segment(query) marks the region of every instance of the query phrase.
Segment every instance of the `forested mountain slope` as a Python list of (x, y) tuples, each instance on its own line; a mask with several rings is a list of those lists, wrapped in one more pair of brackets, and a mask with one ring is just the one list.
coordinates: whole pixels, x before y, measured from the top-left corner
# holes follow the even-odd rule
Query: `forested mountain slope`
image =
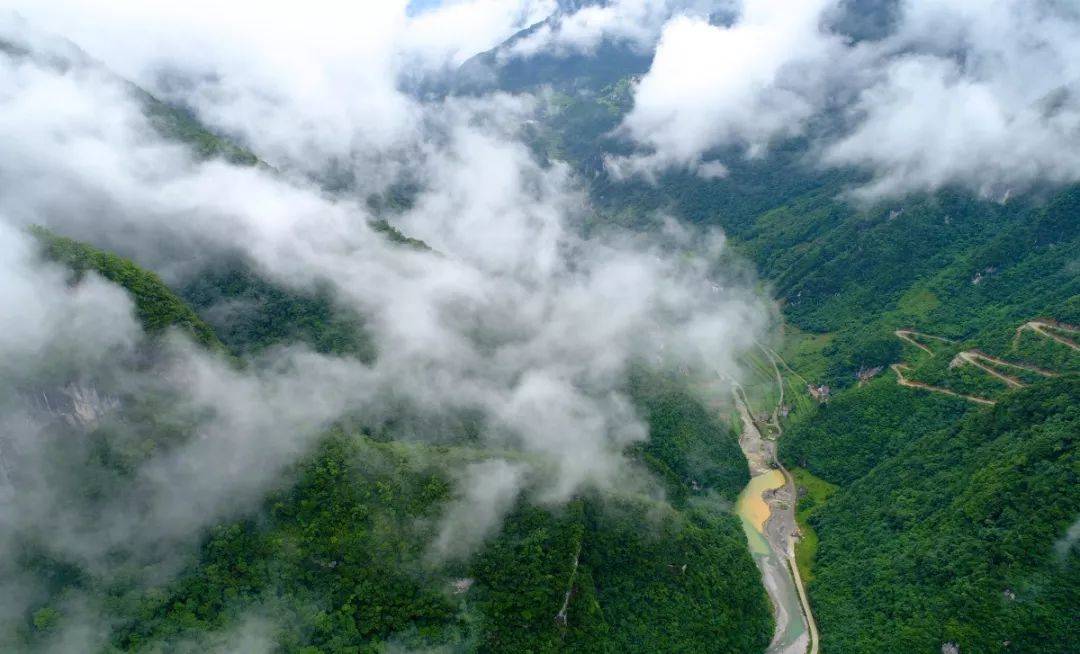
[(904, 447), (836, 494), (811, 519), (822, 540), (816, 559), (811, 594), (821, 627), (823, 651), (874, 652), (889, 649), (935, 652), (944, 643), (958, 643), (970, 651), (1072, 652), (1078, 637), (1080, 552), (1071, 528), (1080, 509), (1080, 465), (1076, 440), (1080, 430), (1080, 381), (1073, 375), (1039, 383), (1012, 395), (989, 410), (976, 411), (959, 422), (917, 434)]
[[(43, 267), (60, 264), (70, 271), (67, 291), (74, 294), (93, 274), (126, 290), (143, 333), (136, 350), (102, 362), (58, 361), (47, 381), (94, 409), (73, 421), (46, 405), (54, 391), (28, 387), (0, 394), (4, 406), (28, 415), (29, 443), (0, 441), (0, 490), (26, 492), (26, 501), (51, 501), (77, 516), (87, 548), (53, 542), (37, 523), (12, 522), (3, 537), (20, 555), (3, 563), (3, 579), (19, 579), (28, 610), (4, 617), (0, 648), (44, 651), (68, 647), (68, 636), (87, 624), (106, 651), (229, 651), (255, 643), (287, 652), (384, 651), (388, 648), (447, 648), (470, 651), (702, 651), (756, 652), (764, 648), (772, 631), (768, 605), (737, 520), (728, 510), (748, 477), (734, 434), (707, 409), (681, 376), (642, 368), (622, 383), (650, 437), (624, 452), (647, 483), (624, 492), (586, 491), (564, 506), (529, 490), (511, 506), (508, 518), (476, 550), (450, 557), (434, 552), (443, 515), (461, 500), (456, 489), (468, 469), (499, 471), (525, 454), (485, 448), (468, 416), (446, 433), (414, 434), (423, 419), (399, 414), (370, 430), (350, 411), (315, 434), (288, 434), (299, 460), (264, 482), (239, 514), (206, 504), (185, 508), (217, 519), (146, 515), (158, 501), (148, 489), (166, 461), (183, 463), (212, 441), (202, 431), (243, 394), (242, 375), (274, 377), (280, 364), (274, 347), (288, 346), (372, 365), (379, 359), (361, 314), (341, 303), (328, 281), (297, 288), (272, 279), (241, 253), (211, 247), (180, 275), (176, 290), (140, 264), (141, 251), (125, 258), (41, 228), (34, 228)], [(161, 137), (190, 148), (196, 162), (215, 159), (278, 174), (249, 150), (207, 128), (189, 111), (171, 106), (118, 78), (71, 45), (58, 57), (11, 45), (3, 49), (15, 64), (99, 77), (128, 91)], [(95, 516), (120, 514), (126, 526), (155, 519), (177, 523), (176, 533), (163, 538), (149, 530), (98, 553)], [(222, 408), (194, 401), (172, 384), (193, 384), (208, 367), (240, 386), (204, 389), (225, 402)], [(442, 257), (385, 221), (376, 206), (371, 228), (406, 253)], [(171, 329), (209, 349), (188, 369), (182, 342), (157, 337)], [(244, 457), (275, 456), (271, 425), (256, 436), (267, 441)], [(25, 491), (38, 488), (31, 471), (44, 458), (45, 500)], [(238, 468), (232, 451), (217, 454), (225, 478)], [(267, 396), (256, 396), (254, 414), (269, 411)], [(195, 539), (191, 550), (169, 539)]]
[[(794, 410), (780, 444), (781, 458), (841, 487), (831, 500), (814, 508), (812, 524), (820, 541), (809, 598), (819, 615), (823, 652), (938, 651), (947, 643), (958, 643), (961, 651), (1069, 651), (1077, 637), (1077, 548), (1065, 535), (1078, 514), (1075, 421), (1077, 352), (1029, 330), (1017, 331), (1026, 321), (1042, 319), (1074, 326), (1080, 322), (1080, 195), (1077, 187), (1037, 189), (1027, 194), (983, 198), (956, 188), (865, 204), (846, 195), (863, 178), (859, 170), (818, 170), (804, 157), (809, 140), (793, 139), (752, 160), (726, 152), (727, 176), (713, 181), (679, 171), (661, 173), (655, 181), (612, 178), (604, 159), (627, 151), (614, 130), (632, 106), (633, 69), (621, 80), (587, 88), (565, 86), (557, 77), (544, 128), (536, 132), (532, 144), (541, 153), (573, 162), (605, 215), (593, 227), (599, 231), (612, 222), (649, 230), (654, 211), (667, 212), (699, 224), (720, 226), (769, 281), (788, 322), (806, 332), (824, 334), (827, 344), (814, 358), (809, 383), (831, 385), (829, 402)], [(1014, 389), (978, 368), (954, 362), (959, 352), (973, 352), (1058, 374), (1057, 380), (1016, 368), (999, 368), (1028, 388)], [(918, 382), (997, 400), (991, 409), (959, 397), (899, 385), (890, 364), (911, 365), (901, 373)], [(897, 329), (929, 334), (936, 358), (896, 337)]]
[(837, 333), (830, 347), (830, 384), (850, 384), (858, 370), (897, 361), (901, 347), (891, 334), (897, 328), (916, 326), (954, 338), (975, 337), (1041, 315), (1076, 323), (1080, 278), (1075, 269), (1080, 233), (1078, 188), (1038, 192), (1001, 202), (953, 189), (862, 206), (843, 195), (861, 177), (857, 171), (820, 171), (805, 161), (805, 141), (791, 141), (761, 159), (733, 159), (727, 177), (710, 181), (688, 173), (668, 172), (655, 181), (613, 179), (603, 166), (603, 156), (619, 153), (624, 147), (610, 134), (631, 106), (628, 77), (618, 83), (572, 94), (556, 92), (545, 131), (537, 135), (536, 146), (553, 157), (568, 158), (589, 181), (592, 197), (606, 212), (606, 220), (648, 228), (654, 211), (667, 211), (698, 224), (720, 226), (770, 282), (788, 320), (805, 331)]
[[(667, 487), (670, 500), (589, 494), (560, 509), (522, 499), (494, 539), (464, 561), (436, 562), (429, 555), (437, 518), (451, 499), (455, 470), (490, 457), (465, 435), (439, 446), (400, 442), (384, 429), (376, 441), (354, 427), (336, 426), (320, 437), (315, 452), (288, 470), (256, 510), (239, 520), (214, 526), (174, 580), (146, 587), (125, 582), (122, 571), (138, 564), (131, 554), (116, 551), (113, 569), (106, 573), (54, 554), (39, 535), (21, 532), (23, 559), (7, 564), (52, 579), (19, 629), (0, 640), (11, 648), (50, 647), (52, 635), (74, 618), (70, 597), (93, 597), (107, 606), (108, 642), (115, 651), (236, 647), (250, 630), (286, 651), (379, 651), (386, 646), (463, 648), (491, 651), (698, 651), (715, 647), (734, 652), (760, 652), (772, 632), (767, 604), (736, 519), (711, 494), (730, 503), (748, 478), (733, 437), (676, 379), (638, 377), (631, 384), (652, 432), (648, 445), (634, 455)], [(51, 443), (74, 438), (88, 444), (63, 453), (70, 465), (64, 492), (88, 514), (103, 500), (127, 493), (137, 482), (128, 473), (151, 455), (179, 448), (195, 435), (200, 418), (181, 407), (163, 410), (170, 398), (128, 390), (87, 434), (58, 425), (42, 434)], [(271, 344), (302, 342), (336, 353), (368, 356), (360, 322), (337, 317), (327, 297), (298, 295), (272, 286), (232, 262), (197, 277), (185, 294), (209, 309), (225, 299), (234, 302), (225, 345), (243, 358)], [(211, 328), (155, 275), (124, 259), (38, 228), (44, 254), (72, 269), (74, 285), (89, 270), (128, 289), (148, 333), (176, 325), (215, 350), (223, 348)], [(4, 463), (18, 466), (18, 455)]]
[(41, 227), (35, 227), (31, 231), (41, 244), (45, 256), (70, 268), (76, 284), (86, 272), (94, 272), (124, 288), (133, 296), (138, 317), (147, 333), (159, 333), (170, 327), (177, 327), (186, 331), (199, 343), (214, 348), (222, 347), (213, 330), (154, 273), (141, 268), (131, 261), (80, 242), (57, 235)]
[[(0, 38), (0, 63), (29, 89), (88, 86), (132, 115), (119, 148), (150, 144), (178, 157), (160, 170), (140, 158), (109, 168), (112, 143), (33, 162), (63, 182), (44, 200), (3, 179), (16, 201), (0, 207), (1, 227), (42, 222), (26, 278), (79, 309), (108, 304), (100, 349), (81, 357), (81, 336), (56, 327), (42, 346), (10, 323), (17, 353), (0, 386), (0, 554), (0, 649), (17, 651), (182, 652), (764, 652), (777, 621), (733, 506), (750, 479), (726, 396), (736, 388), (768, 454), (761, 465), (787, 468), (769, 501), (798, 512), (796, 553), (825, 652), (1071, 652), (1080, 640), (1080, 449), (1080, 188), (1068, 174), (1019, 186), (950, 184), (892, 193), (860, 193), (873, 173), (819, 159), (821, 144), (860, 115), (821, 78), (823, 112), (754, 142), (737, 139), (672, 164), (628, 173), (617, 162), (659, 149), (636, 140), (627, 126), (666, 20), (681, 7), (699, 31), (738, 25), (729, 6), (699, 2), (628, 3), (563, 0), (554, 15), (460, 65), (462, 49), (416, 74), (378, 57), (379, 38), (349, 39), (374, 49), (333, 63), (285, 47), (248, 68), (243, 56), (190, 76), (192, 103), (167, 104), (65, 42), (47, 54)], [(886, 33), (906, 4), (858, 0), (807, 24), (842, 22), (820, 52), (852, 51)], [(28, 120), (31, 145), (98, 144), (95, 123), (80, 114), (71, 132)], [(1052, 121), (1072, 97), (1066, 87), (1039, 100), (1037, 121)], [(41, 311), (40, 324), (83, 327), (63, 311)], [(70, 215), (67, 195), (87, 199), (87, 219)], [(435, 46), (408, 51), (415, 61), (440, 58)], [(707, 305), (726, 320), (705, 320), (688, 303)], [(198, 103), (234, 129), (212, 129)], [(794, 2), (780, 18), (810, 15)], [(399, 16), (375, 31), (414, 24)], [(139, 250), (161, 245), (172, 259)], [(586, 7), (581, 22), (559, 23)]]
[(742, 551), (742, 534), (727, 516), (712, 517), (633, 502), (613, 504), (600, 498), (582, 499), (554, 512), (521, 504), (513, 513), (498, 536), (471, 560), (446, 567), (433, 565), (424, 558), (432, 522), (448, 498), (451, 468), (484, 455), (451, 447), (430, 449), (372, 442), (356, 434), (335, 433), (295, 471), (294, 487), (267, 499), (266, 512), (240, 523), (219, 526), (208, 536), (197, 564), (170, 586), (128, 598), (112, 641), (123, 651), (139, 651), (184, 643), (211, 646), (255, 614), (270, 611), (276, 628), (270, 636), (287, 651), (336, 650), (352, 647), (375, 652), (388, 643), (413, 648), (446, 646), (484, 651), (653, 651), (654, 645), (673, 650), (759, 651), (770, 633), (767, 609), (753, 567)]

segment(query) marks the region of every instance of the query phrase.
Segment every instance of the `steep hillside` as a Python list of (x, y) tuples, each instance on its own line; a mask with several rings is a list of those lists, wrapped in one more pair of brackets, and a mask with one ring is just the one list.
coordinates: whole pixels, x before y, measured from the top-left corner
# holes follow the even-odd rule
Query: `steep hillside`
[(210, 322), (230, 350), (240, 355), (254, 354), (274, 345), (296, 343), (305, 343), (317, 352), (354, 356), (369, 361), (375, 357), (374, 347), (369, 336), (365, 333), (362, 319), (337, 305), (329, 288), (324, 287), (308, 293), (287, 289), (263, 279), (242, 260), (227, 258), (192, 276), (179, 293)]
[(56, 36), (35, 35), (36, 41), (33, 45), (0, 37), (0, 51), (16, 61), (27, 61), (39, 66), (67, 73), (73, 70), (85, 74), (95, 74), (124, 89), (140, 106), (153, 127), (165, 138), (183, 143), (191, 148), (197, 156), (204, 159), (219, 158), (236, 165), (268, 167), (255, 154), (226, 137), (209, 129), (187, 110), (164, 102), (137, 85), (114, 74), (72, 42)]
[(475, 93), (494, 90), (517, 92), (533, 91), (543, 86), (554, 87), (564, 92), (587, 91), (616, 82), (629, 74), (640, 74), (647, 71), (652, 59), (652, 53), (647, 49), (614, 39), (605, 39), (595, 50), (584, 52), (567, 51), (553, 55), (529, 46), (529, 42), (538, 32), (550, 30), (557, 27), (561, 19), (583, 8), (604, 6), (600, 0), (560, 0), (554, 13), (548, 18), (513, 35), (494, 49), (473, 56), (455, 72), (451, 86), (455, 93)]
[(138, 317), (146, 331), (152, 334), (159, 333), (170, 327), (177, 327), (188, 332), (196, 341), (211, 348), (220, 349), (222, 345), (212, 329), (154, 273), (139, 267), (133, 262), (117, 255), (99, 250), (87, 244), (57, 235), (41, 227), (34, 227), (31, 232), (40, 242), (45, 256), (69, 267), (72, 271), (76, 281), (86, 273), (92, 271), (121, 286), (130, 293), (135, 304)]
[(810, 594), (821, 625), (823, 652), (875, 652), (892, 649), (916, 652), (938, 652), (945, 643), (958, 643), (961, 651), (1071, 652), (1077, 639), (1080, 552), (1070, 529), (1080, 508), (1080, 462), (1076, 440), (1080, 430), (1080, 381), (1075, 375), (1039, 383), (1007, 398), (991, 409), (976, 411), (955, 426), (947, 425), (928, 432), (915, 428), (906, 446), (829, 499), (810, 520), (821, 537)]
[[(48, 650), (81, 615), (80, 602), (99, 604), (109, 646), (117, 652), (233, 648), (253, 637), (287, 652), (380, 651), (387, 647), (447, 647), (469, 651), (589, 651), (602, 652), (703, 651), (758, 652), (766, 645), (772, 627), (767, 602), (736, 518), (725, 507), (748, 478), (733, 437), (676, 378), (641, 373), (630, 384), (652, 438), (629, 455), (657, 474), (671, 501), (593, 491), (560, 508), (527, 496), (518, 502), (501, 528), (476, 552), (464, 558), (435, 556), (431, 547), (461, 468), (493, 457), (465, 435), (438, 446), (400, 440), (389, 426), (375, 439), (351, 427), (335, 427), (318, 438), (315, 450), (287, 470), (254, 509), (237, 519), (218, 522), (201, 535), (199, 551), (174, 574), (135, 584), (146, 559), (119, 547), (104, 570), (56, 551), (40, 533), (19, 530), (21, 559), (4, 563), (4, 571), (48, 579), (13, 632), (0, 634), (4, 648)], [(158, 389), (127, 389), (91, 427), (78, 430), (57, 422), (39, 433), (60, 471), (54, 487), (79, 514), (94, 515), (113, 499), (138, 492), (139, 466), (196, 440), (203, 416)], [(261, 280), (234, 263), (199, 278), (185, 293), (213, 315), (216, 303), (233, 302), (234, 320), (225, 324), (226, 344), (241, 356), (276, 343), (302, 342), (335, 354), (364, 354), (361, 324), (341, 318), (327, 297), (292, 295)], [(129, 290), (148, 334), (176, 325), (213, 349), (223, 349), (211, 328), (155, 275), (124, 259), (38, 228), (47, 255), (71, 267), (76, 277), (93, 271)]]
[[(1080, 226), (1077, 187), (1038, 190), (1018, 196), (984, 198), (956, 188), (862, 205), (845, 195), (863, 177), (857, 170), (817, 170), (806, 159), (808, 140), (791, 139), (755, 160), (724, 152), (729, 175), (709, 181), (680, 171), (661, 173), (656, 181), (614, 179), (604, 167), (604, 157), (628, 151), (612, 131), (632, 106), (630, 69), (623, 79), (564, 94), (557, 91), (533, 143), (538, 152), (574, 163), (603, 214), (591, 227), (601, 231), (610, 223), (654, 230), (654, 212), (670, 213), (698, 224), (722, 226), (736, 248), (769, 280), (793, 333), (783, 348), (797, 353), (812, 339), (822, 344), (791, 359), (784, 376), (797, 396), (790, 400), (779, 455), (786, 462), (841, 487), (830, 499), (815, 500), (807, 538), (821, 540), (817, 555), (800, 551), (800, 561), (814, 566), (810, 600), (819, 615), (823, 652), (940, 651), (945, 643), (958, 643), (961, 651), (1067, 651), (1076, 638), (1077, 550), (1054, 550), (1077, 514), (1074, 410), (1078, 361), (1073, 332), (1038, 325), (1078, 325)], [(931, 335), (923, 350), (897, 335), (905, 330)], [(806, 385), (829, 386), (826, 403), (808, 401)]]
[[(143, 651), (168, 644), (221, 642), (233, 627), (258, 614), (274, 615), (275, 629), (269, 636), (288, 652), (359, 646), (363, 652), (393, 643), (410, 648), (440, 646), (488, 651), (654, 651), (658, 643), (671, 650), (761, 651), (770, 631), (767, 608), (752, 564), (744, 554), (742, 535), (730, 516), (712, 517), (630, 502), (613, 506), (598, 498), (579, 500), (556, 512), (521, 504), (497, 536), (470, 561), (437, 566), (426, 555), (433, 522), (449, 495), (448, 467), (477, 458), (478, 454), (447, 448), (432, 450), (372, 442), (339, 432), (331, 436), (314, 456), (297, 468), (294, 488), (267, 500), (267, 514), (213, 530), (204, 544), (199, 562), (179, 580), (165, 588), (127, 596), (112, 642), (123, 651)], [(646, 607), (639, 601), (644, 591), (651, 598)]]
[(611, 135), (632, 104), (629, 77), (568, 95), (557, 93), (534, 144), (543, 153), (572, 162), (589, 183), (592, 197), (606, 214), (595, 225), (596, 229), (611, 221), (644, 229), (655, 229), (655, 212), (670, 212), (697, 224), (723, 227), (736, 249), (754, 262), (762, 276), (771, 281), (786, 318), (799, 328), (813, 332), (837, 332), (829, 353), (829, 383), (850, 385), (857, 370), (899, 361), (900, 349), (891, 332), (914, 325), (954, 338), (982, 336), (1033, 316), (1045, 315), (1076, 322), (1076, 298), (1080, 293), (1075, 253), (1080, 246), (1079, 189), (1075, 187), (1010, 198), (1006, 203), (979, 198), (960, 190), (945, 190), (933, 195), (917, 195), (862, 208), (843, 194), (862, 177), (854, 170), (822, 171), (805, 161), (807, 141), (791, 140), (762, 158), (748, 159), (732, 153), (727, 177), (711, 180), (680, 172), (666, 172), (655, 181), (613, 179), (603, 166), (604, 155), (622, 153), (626, 146)]
[[(807, 641), (806, 654), (1076, 652), (1080, 638), (1080, 166), (1078, 152), (1080, 16), (1058, 3), (849, 0), (819, 3), (560, 0), (550, 3), (357, 3), (330, 11), (268, 5), (255, 23), (241, 11), (100, 14), (82, 24), (119, 41), (101, 56), (147, 84), (133, 85), (69, 42), (0, 18), (0, 119), (11, 135), (0, 164), (0, 247), (13, 253), (11, 306), (43, 296), (38, 316), (13, 311), (0, 350), (11, 361), (0, 380), (0, 650), (140, 652), (774, 652)], [(86, 243), (33, 226), (43, 260), (23, 255), (23, 224), (66, 225)], [(48, 9), (36, 17), (53, 27), (96, 12)], [(475, 55), (536, 17), (537, 5), (556, 13)], [(394, 226), (414, 225), (439, 251)]]

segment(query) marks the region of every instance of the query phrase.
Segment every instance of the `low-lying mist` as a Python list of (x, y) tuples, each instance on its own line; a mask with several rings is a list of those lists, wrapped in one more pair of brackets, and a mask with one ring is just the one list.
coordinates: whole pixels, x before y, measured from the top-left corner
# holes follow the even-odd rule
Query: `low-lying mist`
[[(739, 378), (738, 358), (768, 326), (769, 310), (728, 255), (721, 234), (687, 230), (671, 221), (651, 236), (610, 229), (585, 237), (581, 228), (591, 215), (589, 200), (567, 165), (539, 160), (520, 137), (537, 108), (537, 99), (502, 95), (423, 101), (395, 95), (414, 119), (385, 139), (350, 131), (352, 182), (331, 194), (313, 173), (325, 166), (242, 166), (196, 156), (184, 144), (162, 138), (128, 85), (93, 60), (83, 61), (47, 37), (23, 38), (24, 23), (17, 22), (2, 37), (22, 46), (0, 51), (0, 192), (0, 301), (6, 308), (0, 338), (0, 397), (5, 415), (0, 440), (0, 595), (0, 622), (19, 620), (41, 598), (42, 587), (13, 564), (24, 542), (40, 542), (52, 556), (106, 577), (124, 574), (149, 584), (176, 574), (208, 527), (250, 512), (330, 427), (345, 417), (375, 431), (392, 424), (395, 439), (440, 442), (462, 414), (470, 416), (472, 446), (520, 454), (511, 459), (495, 456), (457, 471), (455, 494), (429, 548), (433, 562), (465, 558), (494, 531), (520, 494), (557, 506), (583, 490), (658, 489), (626, 456), (627, 447), (648, 438), (647, 428), (624, 388), (633, 365), (701, 372), (710, 378)], [(241, 254), (260, 275), (292, 290), (328, 284), (337, 302), (362, 316), (378, 353), (373, 362), (312, 352), (299, 344), (272, 349), (242, 361), (195, 344), (180, 331), (153, 338), (142, 333), (132, 301), (120, 288), (90, 273), (77, 283), (59, 265), (43, 261), (25, 228), (34, 224), (120, 252), (179, 285), (221, 256)], [(121, 462), (119, 475), (77, 462), (91, 460), (104, 433), (144, 448), (141, 456)], [(366, 201), (404, 180), (416, 191), (392, 214), (376, 215)], [(382, 216), (431, 247), (427, 250), (397, 244), (370, 226)], [(297, 151), (339, 162), (341, 152), (313, 150), (307, 140)], [(243, 118), (256, 131), (262, 117), (257, 110)], [(95, 624), (93, 606), (87, 605), (83, 627)], [(383, 160), (387, 170), (365, 178)]]

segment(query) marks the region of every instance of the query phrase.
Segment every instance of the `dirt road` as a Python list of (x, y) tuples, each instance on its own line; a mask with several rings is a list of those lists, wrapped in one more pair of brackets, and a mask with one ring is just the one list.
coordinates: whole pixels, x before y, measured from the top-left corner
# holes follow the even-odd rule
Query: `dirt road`
[(891, 368), (897, 376), (897, 381), (899, 385), (912, 388), (916, 388), (929, 391), (958, 397), (969, 401), (986, 405), (993, 405), (997, 403), (989, 399), (976, 396), (959, 393), (945, 388), (934, 386), (920, 382), (907, 379), (902, 372), (910, 368), (903, 364), (892, 364)]
[(1014, 340), (1014, 347), (1018, 342), (1021, 335), (1024, 330), (1031, 330), (1038, 334), (1051, 339), (1076, 351), (1080, 351), (1080, 345), (1068, 338), (1055, 334), (1053, 330), (1061, 331), (1080, 334), (1080, 328), (1059, 323), (1052, 323), (1041, 320), (1033, 320), (1026, 323), (1017, 328)]
[(1007, 361), (984, 353), (977, 350), (969, 350), (958, 353), (950, 365), (969, 364), (1000, 380), (1012, 388), (1021, 388), (1028, 385), (1012, 375), (1008, 375), (986, 363), (994, 364), (1002, 367), (1031, 372), (1046, 377), (1055, 377), (1056, 373), (1030, 365)]
[(929, 333), (922, 333), (913, 329), (898, 329), (893, 332), (896, 337), (903, 341), (914, 345), (920, 350), (932, 356), (934, 355), (934, 351), (916, 340), (915, 337), (920, 336), (923, 338), (929, 338), (947, 343), (954, 342), (939, 336), (934, 336)]

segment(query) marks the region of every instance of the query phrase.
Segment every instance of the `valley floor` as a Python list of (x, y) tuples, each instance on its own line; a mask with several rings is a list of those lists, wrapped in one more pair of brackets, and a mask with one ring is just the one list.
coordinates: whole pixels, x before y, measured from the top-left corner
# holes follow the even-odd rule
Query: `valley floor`
[[(795, 522), (796, 488), (793, 478), (776, 460), (776, 441), (765, 438), (752, 416), (746, 396), (740, 386), (734, 394), (741, 424), (739, 443), (747, 460), (752, 479), (740, 497), (737, 509), (743, 524), (751, 552), (762, 573), (764, 585), (773, 604), (776, 624), (773, 639), (767, 651), (771, 654), (816, 654), (818, 647), (817, 629), (795, 560), (794, 539), (798, 537), (798, 529)], [(780, 405), (784, 401), (781, 380)], [(779, 434), (778, 420), (775, 425)]]

